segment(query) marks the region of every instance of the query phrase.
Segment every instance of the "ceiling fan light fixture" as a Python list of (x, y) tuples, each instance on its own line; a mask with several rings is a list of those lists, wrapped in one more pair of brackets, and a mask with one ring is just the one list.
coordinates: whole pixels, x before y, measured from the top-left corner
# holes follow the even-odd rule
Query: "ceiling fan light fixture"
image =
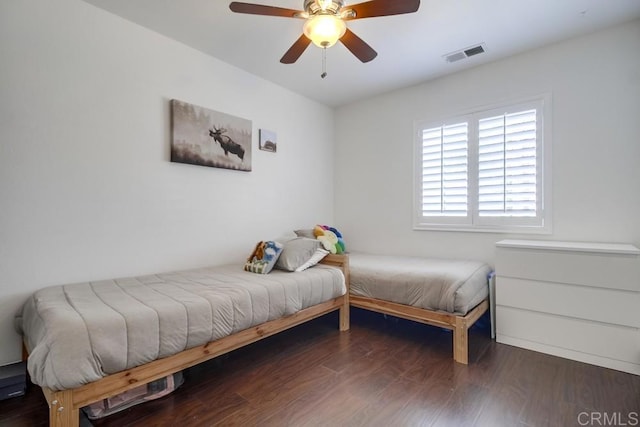
[(330, 7), (332, 5), (333, 1), (331, 0), (317, 0), (317, 2), (320, 7), (323, 11)]
[(312, 16), (320, 14), (330, 14), (337, 15), (344, 6), (344, 0), (305, 0), (303, 8), (305, 12)]
[(303, 29), (304, 34), (317, 46), (323, 48), (327, 48), (332, 46), (346, 33), (346, 23), (341, 19), (333, 15), (323, 14), (310, 17), (305, 23)]

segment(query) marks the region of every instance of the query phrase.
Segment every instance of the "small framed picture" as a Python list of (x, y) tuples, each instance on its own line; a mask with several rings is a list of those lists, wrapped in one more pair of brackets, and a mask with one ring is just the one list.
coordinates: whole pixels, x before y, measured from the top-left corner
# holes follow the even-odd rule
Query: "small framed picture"
[(275, 132), (269, 130), (263, 129), (259, 129), (259, 150), (267, 151), (275, 153), (277, 150), (277, 136)]

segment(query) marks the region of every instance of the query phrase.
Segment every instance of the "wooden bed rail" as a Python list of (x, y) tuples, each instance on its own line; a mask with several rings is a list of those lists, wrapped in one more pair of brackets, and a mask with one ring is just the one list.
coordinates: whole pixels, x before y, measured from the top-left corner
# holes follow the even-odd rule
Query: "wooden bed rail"
[(464, 364), (468, 364), (468, 329), (486, 312), (489, 307), (489, 300), (484, 300), (464, 316), (424, 309), (373, 298), (350, 295), (350, 305), (356, 307), (402, 318), (448, 329), (453, 330), (453, 357), (455, 361)]
[[(339, 310), (339, 330), (344, 331), (349, 330), (349, 296), (347, 279), (347, 291), (345, 295), (302, 310), (292, 315), (267, 322), (228, 336), (134, 368), (109, 375), (97, 381), (70, 390), (54, 391), (42, 386), (43, 393), (48, 403), (50, 427), (79, 427), (79, 412), (80, 408), (172, 374), (260, 340), (334, 311)], [(348, 279), (348, 257), (344, 255), (328, 255), (321, 263), (339, 267)], [(28, 357), (28, 348), (23, 343), (23, 359)]]

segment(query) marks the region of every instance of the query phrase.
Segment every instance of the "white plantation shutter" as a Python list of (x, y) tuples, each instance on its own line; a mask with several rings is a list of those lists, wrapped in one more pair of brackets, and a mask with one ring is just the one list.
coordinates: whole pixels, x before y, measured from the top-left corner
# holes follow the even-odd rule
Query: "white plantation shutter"
[(468, 206), (467, 196), (468, 190), (468, 126), (466, 122), (422, 130), (422, 216), (467, 216)]
[(416, 122), (415, 147), (414, 228), (420, 229), (488, 231), (497, 232), (547, 233), (551, 231), (550, 191), (551, 186), (550, 165), (550, 97), (546, 95), (539, 98), (513, 105), (485, 110), (439, 122)]
[(536, 217), (537, 213), (537, 111), (534, 109), (481, 119), (478, 124), (478, 215), (486, 217)]

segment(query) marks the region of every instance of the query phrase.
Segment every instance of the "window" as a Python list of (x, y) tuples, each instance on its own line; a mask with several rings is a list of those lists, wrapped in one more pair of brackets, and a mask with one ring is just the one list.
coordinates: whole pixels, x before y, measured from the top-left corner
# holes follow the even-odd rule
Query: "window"
[(546, 118), (550, 116), (549, 95), (535, 100), (476, 112), (438, 122), (420, 122), (416, 124), (416, 147), (415, 158), (416, 170), (414, 229), (438, 229), (540, 233), (550, 233), (550, 177), (547, 172), (550, 163), (549, 122)]

